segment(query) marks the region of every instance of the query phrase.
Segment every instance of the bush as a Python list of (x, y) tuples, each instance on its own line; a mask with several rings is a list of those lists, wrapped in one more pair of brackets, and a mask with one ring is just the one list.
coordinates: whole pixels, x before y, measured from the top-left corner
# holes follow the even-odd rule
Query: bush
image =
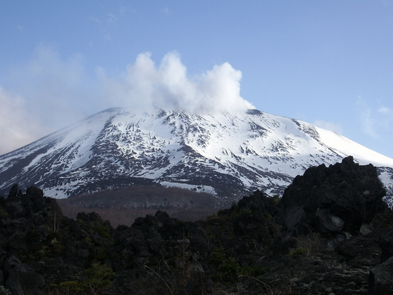
[(272, 203), (277, 206), (281, 206), (281, 199), (279, 195), (274, 195), (272, 198)]
[(53, 284), (49, 287), (50, 291), (49, 295), (53, 293), (56, 294), (100, 294), (104, 290), (111, 286), (115, 274), (111, 268), (105, 264), (101, 265), (100, 263), (94, 263), (90, 268), (85, 270), (83, 280), (79, 281), (70, 281), (62, 282), (59, 284)]
[(291, 252), (288, 255), (289, 258), (292, 258), (296, 256), (301, 256), (305, 255), (309, 253), (308, 249), (307, 249), (303, 247), (300, 247), (296, 249)]

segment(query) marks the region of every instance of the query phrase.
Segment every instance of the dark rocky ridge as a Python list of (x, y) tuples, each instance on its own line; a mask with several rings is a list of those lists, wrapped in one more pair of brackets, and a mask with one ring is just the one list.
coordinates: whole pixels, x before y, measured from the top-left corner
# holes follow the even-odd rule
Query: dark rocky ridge
[(345, 231), (353, 235), (359, 232), (363, 224), (369, 224), (376, 213), (381, 211), (386, 206), (382, 199), (386, 192), (379, 181), (375, 167), (371, 165), (364, 166), (354, 163), (353, 157), (346, 157), (340, 165), (338, 163), (327, 168), (323, 165), (311, 168), (306, 171), (303, 176), (296, 177), (291, 185), (286, 189), (282, 199), (282, 209), (278, 217), (278, 221), (283, 225), (285, 229), (291, 230), (298, 229), (300, 225), (307, 223), (319, 232), (336, 232)]
[(355, 164), (351, 158), (345, 158), (343, 162), (329, 167), (321, 166), (307, 170), (304, 176), (298, 177), (286, 191), (282, 199), (269, 197), (258, 191), (203, 221), (185, 222), (170, 217), (167, 213), (159, 211), (154, 215), (138, 218), (131, 227), (121, 225), (115, 229), (95, 213), (79, 213), (76, 220), (63, 216), (55, 200), (45, 197), (40, 189), (31, 187), (23, 194), (17, 185), (13, 186), (7, 199), (0, 199), (0, 294), (283, 294), (391, 294), (393, 290), (392, 282), (393, 256), (393, 213), (382, 200), (383, 188), (377, 178), (374, 167)]

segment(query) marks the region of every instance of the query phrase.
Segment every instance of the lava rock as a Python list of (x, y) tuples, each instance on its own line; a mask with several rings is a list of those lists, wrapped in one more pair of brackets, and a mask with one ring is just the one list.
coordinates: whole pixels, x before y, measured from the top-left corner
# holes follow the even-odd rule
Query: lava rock
[(283, 225), (284, 229), (290, 231), (296, 231), (302, 233), (307, 233), (307, 228), (312, 228), (318, 232), (330, 234), (342, 231), (348, 232), (353, 235), (357, 235), (363, 223), (370, 223), (375, 215), (386, 207), (382, 199), (386, 193), (378, 177), (376, 168), (370, 164), (370, 165), (361, 166), (353, 161), (353, 157), (347, 157), (342, 160), (342, 162), (328, 167), (321, 165), (317, 167), (312, 167), (306, 170), (303, 176), (297, 176), (292, 183), (285, 191), (281, 201), (282, 206), (277, 218), (277, 222)]
[(381, 258), (381, 263), (385, 262), (387, 260), (391, 257), (393, 256), (393, 230), (391, 230), (385, 235), (381, 238), (380, 245), (382, 251)]
[(370, 270), (369, 281), (369, 295), (385, 295), (392, 294), (393, 288), (393, 256), (383, 263), (375, 267)]
[(4, 269), (7, 274), (7, 278), (5, 282), (5, 287), (11, 291), (13, 295), (36, 294), (42, 294), (39, 290), (39, 288), (45, 285), (45, 278), (41, 275), (35, 272), (33, 268), (20, 262), (18, 258), (12, 255), (6, 259), (4, 265)]

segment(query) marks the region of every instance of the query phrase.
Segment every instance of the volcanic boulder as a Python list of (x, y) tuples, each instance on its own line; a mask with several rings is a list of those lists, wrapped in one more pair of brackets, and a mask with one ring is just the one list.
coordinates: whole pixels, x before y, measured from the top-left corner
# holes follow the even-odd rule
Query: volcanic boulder
[(386, 194), (382, 184), (378, 178), (376, 169), (372, 164), (368, 165), (362, 166), (354, 162), (353, 157), (346, 157), (339, 163), (327, 167), (323, 165), (312, 167), (306, 170), (303, 176), (297, 176), (291, 185), (286, 189), (282, 198), (282, 206), (277, 218), (277, 222), (283, 225), (284, 230), (292, 231), (296, 230), (301, 233), (306, 233), (311, 228), (321, 233), (331, 234), (341, 232), (346, 232), (356, 236), (366, 224), (370, 223), (373, 217), (379, 212), (385, 209), (386, 205), (381, 198)]
[(382, 251), (381, 256), (381, 264), (378, 265), (370, 270), (369, 279), (369, 294), (374, 295), (381, 295), (390, 294), (393, 289), (393, 231), (391, 230), (381, 238), (380, 242), (380, 246)]

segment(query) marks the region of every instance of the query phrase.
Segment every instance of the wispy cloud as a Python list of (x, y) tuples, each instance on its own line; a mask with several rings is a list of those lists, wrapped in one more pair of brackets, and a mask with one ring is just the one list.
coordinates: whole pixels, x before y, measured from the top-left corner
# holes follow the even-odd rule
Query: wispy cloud
[(372, 109), (368, 104), (362, 97), (358, 97), (358, 101), (357, 99), (356, 104), (357, 105), (360, 122), (362, 127), (362, 131), (366, 134), (374, 138), (378, 138), (379, 136), (375, 127), (375, 121), (372, 117)]
[(172, 15), (171, 11), (167, 8), (165, 8), (161, 10), (161, 14), (162, 13), (168, 16)]
[(105, 40), (110, 41), (112, 40), (112, 38), (111, 34), (110, 34), (106, 32), (104, 32), (104, 36), (103, 34)]
[(389, 115), (392, 114), (391, 110), (389, 108), (382, 106), (378, 109), (378, 112), (385, 115)]
[(90, 16), (90, 20), (95, 23), (97, 24), (97, 28), (101, 31), (104, 39), (108, 41), (112, 41), (112, 36), (111, 31), (116, 23), (117, 23), (122, 20), (122, 19), (127, 13), (128, 12), (134, 12), (133, 10), (123, 6), (122, 5), (117, 12), (106, 12), (98, 16), (97, 15), (93, 16)]
[(390, 133), (393, 128), (393, 113), (390, 108), (383, 105), (377, 100), (374, 104), (377, 102), (378, 106), (374, 106), (373, 103), (361, 97), (357, 98), (356, 105), (360, 121), (362, 127), (362, 131), (366, 134), (374, 138), (381, 138), (382, 134)]
[(4, 154), (29, 143), (47, 134), (50, 129), (42, 126), (40, 120), (30, 112), (25, 100), (19, 96), (14, 96), (6, 91), (0, 86), (0, 106), (1, 104), (0, 113), (0, 139), (1, 137), (0, 146), (0, 154)]
[(101, 23), (101, 20), (99, 18), (95, 17), (90, 17), (90, 20), (93, 22), (97, 23)]
[(128, 7), (122, 6), (119, 10), (119, 15), (121, 16), (125, 15), (127, 11), (131, 11), (131, 12), (135, 13), (135, 10), (127, 8)]
[(118, 20), (118, 19), (114, 14), (110, 13), (108, 13), (107, 21), (108, 23), (112, 23)]
[(94, 100), (98, 95), (96, 89), (95, 80), (88, 77), (83, 66), (83, 57), (79, 55), (74, 55), (66, 59), (61, 58), (58, 52), (49, 46), (40, 45), (36, 50), (32, 59), (24, 65), (12, 67), (5, 75), (3, 87), (9, 92), (24, 99), (31, 115), (40, 118), (43, 125), (48, 126), (53, 130), (63, 127), (69, 123), (84, 117), (88, 111)]
[[(99, 17), (93, 16), (91, 16), (90, 19), (91, 21), (96, 23), (99, 24), (103, 24), (105, 23), (110, 24), (116, 22), (120, 18), (113, 13), (108, 13), (104, 16)], [(125, 10), (119, 13), (119, 15), (123, 15), (125, 12)]]
[(392, 130), (393, 128), (393, 113), (391, 109), (387, 107), (383, 106), (381, 106), (378, 110), (377, 112), (380, 114), (380, 121), (384, 129), (388, 130)]
[(342, 134), (342, 130), (343, 132), (341, 125), (335, 123), (323, 121), (324, 120), (318, 120), (314, 122), (314, 126), (315, 125), (321, 128), (329, 130), (335, 132), (339, 134)]

